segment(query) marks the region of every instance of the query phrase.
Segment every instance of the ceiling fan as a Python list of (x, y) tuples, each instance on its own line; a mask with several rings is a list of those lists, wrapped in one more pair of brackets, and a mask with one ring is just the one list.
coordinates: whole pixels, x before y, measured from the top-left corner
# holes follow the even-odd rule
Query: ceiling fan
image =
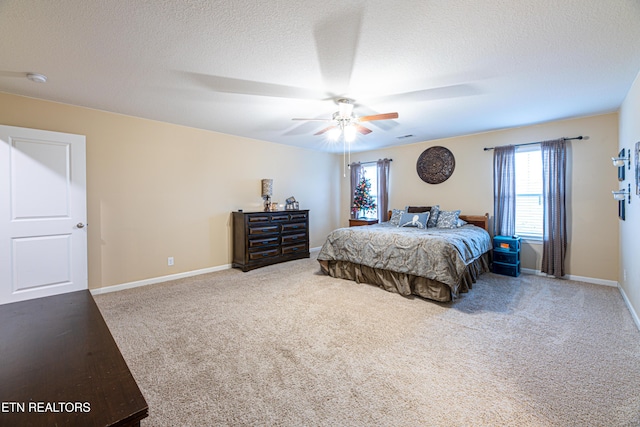
[(311, 118), (294, 118), (291, 120), (318, 121), (332, 122), (331, 125), (315, 133), (314, 135), (319, 135), (327, 133), (330, 139), (337, 140), (340, 135), (344, 135), (345, 142), (352, 142), (355, 138), (357, 131), (364, 135), (371, 133), (373, 131), (359, 123), (380, 120), (395, 119), (399, 117), (397, 112), (378, 114), (358, 117), (353, 114), (354, 100), (347, 98), (340, 98), (336, 100), (339, 110), (332, 114), (332, 118), (323, 119)]

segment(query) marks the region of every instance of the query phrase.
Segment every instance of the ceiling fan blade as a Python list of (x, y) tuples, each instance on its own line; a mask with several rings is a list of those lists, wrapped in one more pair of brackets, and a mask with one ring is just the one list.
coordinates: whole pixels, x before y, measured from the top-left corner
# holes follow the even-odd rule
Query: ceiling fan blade
[(351, 78), (359, 42), (363, 12), (362, 8), (351, 10), (342, 10), (326, 18), (314, 28), (314, 34), (318, 59), (321, 73), (325, 87), (335, 93), (342, 94), (347, 92)]
[(360, 117), (359, 116), (358, 121), (362, 122), (367, 121), (381, 120), (394, 119), (398, 118), (399, 116), (397, 112), (392, 112), (394, 113), (388, 113), (378, 114)]
[(296, 87), (255, 81), (231, 78), (219, 76), (196, 73), (185, 73), (194, 81), (208, 89), (217, 92), (247, 95), (252, 95), (270, 97), (286, 98), (310, 100), (324, 100), (328, 95), (326, 92)]
[(363, 126), (359, 125), (355, 125), (357, 131), (364, 135), (366, 135), (372, 132), (373, 131)]
[(319, 135), (323, 134), (328, 131), (337, 127), (337, 126), (332, 125), (332, 126), (327, 127), (315, 133), (314, 135)]
[(374, 103), (381, 102), (396, 102), (400, 101), (411, 102), (420, 102), (469, 96), (473, 96), (481, 94), (480, 89), (475, 85), (465, 83), (420, 90), (416, 91), (394, 94), (366, 100)]
[(292, 120), (297, 121), (331, 121), (332, 119), (314, 118), (292, 118)]

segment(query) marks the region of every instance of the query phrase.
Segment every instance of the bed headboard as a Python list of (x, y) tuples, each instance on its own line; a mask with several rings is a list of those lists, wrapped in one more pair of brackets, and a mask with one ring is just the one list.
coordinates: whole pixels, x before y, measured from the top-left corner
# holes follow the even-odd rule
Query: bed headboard
[[(469, 223), (484, 229), (489, 233), (489, 214), (485, 213), (484, 215), (470, 215), (460, 214), (459, 218)], [(392, 211), (388, 211), (387, 220), (391, 218)]]

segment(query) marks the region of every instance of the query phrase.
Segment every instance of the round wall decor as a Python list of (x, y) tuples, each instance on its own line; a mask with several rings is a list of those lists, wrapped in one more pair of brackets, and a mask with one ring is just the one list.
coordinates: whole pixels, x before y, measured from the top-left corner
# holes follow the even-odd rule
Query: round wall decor
[(447, 180), (453, 173), (455, 166), (455, 159), (451, 151), (444, 147), (440, 146), (435, 146), (427, 149), (419, 156), (416, 167), (419, 177), (424, 181), (431, 184), (438, 184)]

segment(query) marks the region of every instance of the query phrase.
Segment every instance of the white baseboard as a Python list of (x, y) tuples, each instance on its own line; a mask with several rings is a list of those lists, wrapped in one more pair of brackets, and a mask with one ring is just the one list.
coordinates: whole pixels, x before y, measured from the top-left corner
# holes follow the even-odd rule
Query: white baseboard
[[(594, 278), (587, 277), (574, 275), (566, 275), (565, 277), (566, 279), (605, 286), (618, 287), (618, 282), (616, 281)], [(544, 273), (537, 270), (525, 268), (521, 268), (521, 272), (525, 274), (529, 274), (547, 277), (552, 277)]]
[(104, 287), (90, 290), (92, 295), (96, 295), (128, 289), (159, 283), (165, 282), (198, 275), (219, 271), (232, 268), (230, 264), (227, 265), (224, 265), (180, 273), (158, 277), (132, 282)]
[(623, 288), (618, 284), (618, 288), (627, 307), (635, 323), (639, 330), (640, 330), (640, 318), (634, 309), (629, 300)]
[[(89, 290), (93, 295), (97, 295), (112, 292), (144, 286), (194, 276), (218, 271), (230, 269), (232, 265), (229, 264), (220, 266), (208, 268), (170, 275), (136, 281), (117, 285), (107, 286), (100, 288)], [(310, 252), (319, 252), (322, 247), (317, 247), (315, 248), (310, 248)]]

